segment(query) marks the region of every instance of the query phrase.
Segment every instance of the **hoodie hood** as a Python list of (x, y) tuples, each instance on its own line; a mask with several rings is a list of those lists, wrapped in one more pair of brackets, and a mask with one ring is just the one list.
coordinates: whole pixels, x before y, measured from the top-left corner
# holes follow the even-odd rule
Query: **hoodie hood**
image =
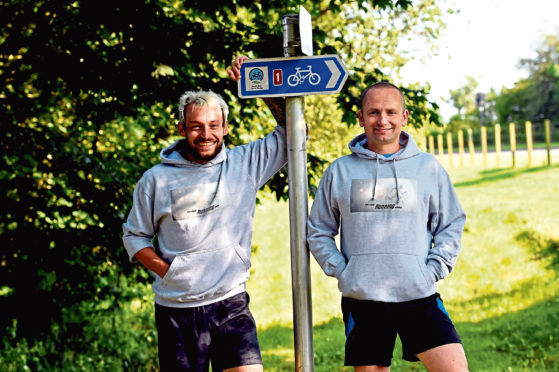
[(402, 131), (399, 138), (399, 143), (404, 148), (392, 157), (388, 159), (383, 156), (372, 151), (367, 148), (367, 139), (365, 134), (363, 133), (359, 135), (349, 142), (348, 146), (352, 153), (359, 157), (367, 159), (376, 159), (388, 161), (408, 159), (409, 158), (418, 155), (420, 151), (412, 136), (409, 133)]
[(227, 159), (227, 149), (223, 143), (219, 153), (211, 160), (204, 164), (190, 161), (186, 159), (187, 144), (186, 139), (180, 139), (161, 151), (160, 156), (162, 163), (168, 165), (198, 167), (210, 167), (221, 163)]

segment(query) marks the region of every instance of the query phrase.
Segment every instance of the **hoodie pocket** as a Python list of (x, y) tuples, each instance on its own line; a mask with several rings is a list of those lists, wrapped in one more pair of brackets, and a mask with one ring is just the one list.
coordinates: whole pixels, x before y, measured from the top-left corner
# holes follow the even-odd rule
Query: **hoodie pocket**
[(220, 248), (177, 255), (173, 260), (168, 271), (159, 284), (154, 288), (159, 296), (169, 301), (183, 302), (200, 300), (226, 293), (248, 280), (250, 265), (249, 258), (242, 254), (241, 247), (237, 244)]
[(416, 298), (430, 292), (434, 283), (429, 279), (428, 270), (423, 260), (418, 256), (403, 254), (364, 254), (366, 255), (351, 256), (347, 266), (339, 277), (338, 286), (344, 296), (360, 299), (366, 299), (389, 302)]

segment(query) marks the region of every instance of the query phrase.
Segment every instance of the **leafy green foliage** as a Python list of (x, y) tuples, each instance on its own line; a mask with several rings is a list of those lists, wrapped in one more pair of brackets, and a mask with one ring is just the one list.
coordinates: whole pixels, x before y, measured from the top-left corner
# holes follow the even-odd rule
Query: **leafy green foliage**
[(153, 321), (153, 296), (149, 285), (140, 285), (121, 276), (121, 280), (116, 284), (121, 292), (126, 293), (131, 300), (125, 300), (122, 296), (119, 301), (107, 300), (98, 302), (90, 301), (72, 305), (63, 309), (63, 320), (51, 326), (51, 332), (40, 339), (30, 339), (18, 337), (20, 323), (14, 320), (3, 338), (3, 343), (0, 353), (0, 369), (4, 371), (111, 371), (158, 371), (155, 323)]
[(477, 90), (479, 83), (471, 76), (466, 76), (466, 83), (462, 86), (458, 88), (450, 90), (450, 98), (449, 102), (457, 109), (458, 113), (451, 118), (448, 124), (448, 129), (451, 130), (466, 129), (478, 126), (479, 118), (479, 112), (475, 100)]

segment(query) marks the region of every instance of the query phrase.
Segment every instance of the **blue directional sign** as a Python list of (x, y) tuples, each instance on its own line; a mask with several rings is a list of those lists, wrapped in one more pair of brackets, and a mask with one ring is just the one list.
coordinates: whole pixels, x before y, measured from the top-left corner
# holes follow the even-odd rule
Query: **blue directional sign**
[(285, 96), (296, 96), (316, 94), (331, 94), (339, 92), (347, 79), (348, 73), (345, 67), (337, 55), (325, 55), (321, 56), (314, 56), (279, 58), (245, 60), (241, 68), (241, 78), (238, 83), (238, 95), (242, 98)]

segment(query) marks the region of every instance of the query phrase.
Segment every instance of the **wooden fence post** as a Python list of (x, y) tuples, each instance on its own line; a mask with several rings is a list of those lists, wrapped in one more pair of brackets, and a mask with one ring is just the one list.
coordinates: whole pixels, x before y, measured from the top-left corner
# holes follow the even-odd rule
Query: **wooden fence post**
[(468, 134), (468, 145), (471, 162), (471, 165), (474, 166), (475, 164), (475, 150), (473, 140), (473, 132), (471, 128), (468, 128), (467, 132)]
[(464, 163), (463, 161), (464, 153), (464, 140), (463, 131), (464, 130), (460, 129), (458, 131), (458, 136), (459, 156), (459, 161), (460, 167), (463, 167)]
[(428, 139), (429, 145), (429, 152), (433, 155), (435, 155), (434, 142), (434, 137), (431, 135), (430, 134)]
[(444, 151), (443, 138), (442, 134), (438, 134), (437, 137), (437, 141), (439, 157), (439, 160), (442, 164), (442, 158), (444, 154)]
[(531, 167), (532, 163), (533, 140), (532, 135), (532, 124), (530, 121), (526, 121), (525, 123), (526, 137), (527, 149), (528, 163), (528, 167)]
[(515, 161), (516, 143), (516, 138), (515, 123), (511, 122), (510, 124), (509, 122), (510, 143), (510, 147), (512, 156), (512, 166), (514, 169), (516, 165)]
[(482, 128), (481, 126), (481, 135), (483, 160), (483, 166), (486, 167), (487, 165), (487, 127), (483, 126)]

